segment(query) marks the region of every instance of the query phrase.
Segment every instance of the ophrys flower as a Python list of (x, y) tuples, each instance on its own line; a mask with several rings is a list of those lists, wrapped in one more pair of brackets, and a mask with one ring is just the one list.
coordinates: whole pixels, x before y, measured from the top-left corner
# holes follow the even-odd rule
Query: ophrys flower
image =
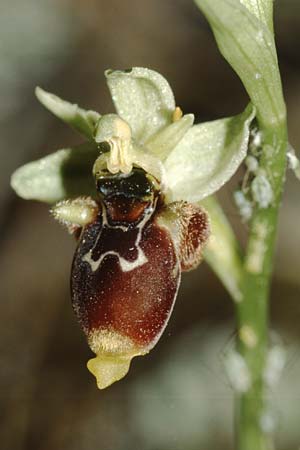
[(170, 86), (160, 74), (145, 68), (135, 68), (128, 71), (106, 71), (107, 82), (118, 114), (101, 115), (93, 111), (86, 111), (38, 88), (37, 96), (45, 106), (84, 135), (89, 141), (78, 147), (61, 150), (40, 160), (26, 165), (16, 171), (12, 178), (12, 185), (21, 197), (57, 203), (52, 209), (55, 218), (62, 222), (79, 239), (73, 262), (71, 277), (71, 291), (74, 310), (92, 349), (97, 356), (88, 362), (88, 368), (96, 376), (99, 389), (105, 387), (126, 375), (132, 357), (147, 353), (156, 343), (166, 326), (176, 298), (181, 272), (195, 268), (201, 260), (202, 251), (209, 235), (209, 220), (206, 212), (196, 203), (219, 189), (234, 173), (246, 154), (249, 135), (249, 126), (254, 115), (251, 105), (239, 116), (193, 126), (194, 118), (192, 114), (183, 115), (180, 108), (176, 106)]

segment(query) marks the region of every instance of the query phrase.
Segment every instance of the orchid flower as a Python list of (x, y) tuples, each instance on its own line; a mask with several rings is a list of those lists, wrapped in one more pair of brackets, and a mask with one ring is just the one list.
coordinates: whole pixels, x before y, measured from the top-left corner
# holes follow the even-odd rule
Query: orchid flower
[(175, 102), (173, 93), (167, 81), (157, 72), (144, 68), (134, 68), (126, 71), (110, 70), (104, 72), (117, 113), (101, 115), (94, 111), (87, 111), (39, 88), (35, 89), (37, 97), (48, 109), (83, 135), (87, 141), (78, 147), (66, 148), (19, 168), (12, 176), (12, 186), (20, 197), (56, 204), (52, 209), (54, 217), (64, 224), (79, 239), (72, 266), (71, 287), (73, 307), (90, 346), (96, 356), (88, 362), (88, 368), (96, 376), (98, 388), (105, 388), (125, 375), (134, 356), (146, 354), (156, 344), (168, 322), (177, 293), (182, 271), (190, 270), (198, 266), (210, 233), (209, 216), (198, 203), (215, 192), (232, 177), (247, 154), (250, 124), (255, 115), (253, 105), (249, 105), (241, 115), (195, 125), (193, 114), (184, 114)]

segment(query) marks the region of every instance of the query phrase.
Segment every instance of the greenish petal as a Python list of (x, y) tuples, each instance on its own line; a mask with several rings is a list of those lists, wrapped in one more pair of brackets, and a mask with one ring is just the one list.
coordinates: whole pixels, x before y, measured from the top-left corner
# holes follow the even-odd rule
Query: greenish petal
[(174, 148), (182, 139), (186, 133), (192, 126), (194, 121), (194, 114), (189, 114), (184, 116), (180, 119), (167, 126), (157, 133), (150, 138), (145, 144), (148, 150), (153, 154), (158, 156), (162, 161), (165, 160), (170, 153)]
[(184, 137), (168, 157), (164, 164), (166, 172), (166, 184), (169, 190), (167, 195), (169, 201), (184, 200), (192, 202), (196, 202), (208, 196), (216, 191), (232, 177), (245, 157), (247, 152), (249, 137), (250, 125), (255, 115), (255, 110), (250, 103), (242, 114), (236, 116), (196, 125), (189, 129)]
[(172, 122), (172, 118), (175, 108), (175, 100), (171, 89), (168, 83), (164, 77), (155, 71), (144, 68), (136, 67), (126, 71), (116, 70), (107, 70), (105, 73), (114, 104), (118, 113), (131, 127), (134, 139), (140, 143), (144, 143), (151, 136)]
[[(283, 98), (275, 45), (273, 33), (264, 21), (260, 20), (254, 12), (257, 7), (263, 4), (262, 0), (254, 2), (244, 0), (243, 4), (238, 0), (195, 0), (209, 22), (211, 26), (221, 53), (237, 73), (242, 81), (256, 109), (259, 122), (265, 126), (273, 126), (285, 120), (285, 106)], [(270, 21), (270, 6), (263, 8)]]
[(89, 143), (75, 147), (58, 150), (58, 151), (38, 160), (26, 164), (15, 171), (11, 178), (11, 185), (17, 194), (21, 197), (25, 199), (37, 200), (48, 203), (54, 203), (61, 200), (82, 195), (95, 195), (95, 190), (94, 181), (92, 175), (92, 170), (94, 162), (99, 155), (99, 150), (95, 144)]
[(46, 108), (59, 118), (65, 122), (89, 139), (93, 140), (95, 127), (101, 115), (94, 111), (90, 110), (85, 110), (81, 108), (76, 104), (72, 104), (62, 99), (55, 95), (45, 91), (39, 87), (37, 87), (35, 92), (38, 99)]

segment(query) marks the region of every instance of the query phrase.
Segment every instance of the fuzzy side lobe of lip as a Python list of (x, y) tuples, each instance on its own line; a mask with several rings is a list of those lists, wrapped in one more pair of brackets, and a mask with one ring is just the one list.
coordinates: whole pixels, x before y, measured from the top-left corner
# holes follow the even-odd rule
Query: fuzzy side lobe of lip
[[(71, 289), (73, 306), (78, 319), (87, 337), (91, 349), (96, 353), (97, 357), (89, 361), (88, 368), (97, 377), (98, 388), (104, 388), (121, 378), (127, 373), (132, 357), (146, 353), (156, 344), (168, 322), (175, 300), (180, 280), (180, 266), (173, 242), (167, 229), (158, 225), (154, 215), (141, 230), (134, 228), (123, 230), (118, 227), (103, 227), (100, 214), (95, 222), (85, 228), (82, 234), (73, 262), (71, 278)], [(92, 249), (91, 257), (93, 261), (103, 258), (95, 271), (84, 256)], [(129, 269), (124, 270), (120, 260), (129, 263)], [(138, 259), (143, 255), (140, 265)]]

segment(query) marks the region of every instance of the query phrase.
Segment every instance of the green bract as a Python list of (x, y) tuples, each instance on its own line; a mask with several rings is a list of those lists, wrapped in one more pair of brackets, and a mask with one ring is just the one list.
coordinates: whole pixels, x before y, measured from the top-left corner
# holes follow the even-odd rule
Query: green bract
[(257, 110), (257, 114), (260, 124), (272, 126), (285, 120), (285, 107), (282, 92), (272, 25), (272, 2), (268, 0), (194, 0), (205, 15), (211, 26), (221, 53), (237, 73), (241, 79), (251, 99)]
[[(105, 164), (113, 170), (128, 173), (133, 165), (138, 165), (161, 179), (165, 192), (167, 201), (182, 200), (197, 202), (218, 190), (235, 172), (246, 155), (249, 136), (249, 128), (255, 113), (251, 103), (242, 114), (236, 116), (198, 125), (193, 125), (194, 118), (192, 114), (182, 115), (180, 109), (176, 107), (172, 91), (167, 81), (159, 73), (143, 68), (134, 68), (128, 71), (106, 71), (107, 82), (118, 114), (101, 115), (93, 111), (86, 111), (38, 88), (36, 92), (39, 99), (50, 111), (88, 138), (89, 142), (77, 147), (60, 150), (53, 154), (19, 168), (12, 176), (12, 186), (21, 197), (53, 203), (60, 200), (81, 195), (95, 195), (92, 169), (95, 161), (98, 168)], [(110, 152), (104, 152), (103, 140), (109, 145)], [(124, 165), (119, 167), (121, 159)]]
[(273, 0), (240, 0), (240, 3), (243, 5), (251, 12), (262, 22), (269, 27), (270, 31), (273, 31)]

